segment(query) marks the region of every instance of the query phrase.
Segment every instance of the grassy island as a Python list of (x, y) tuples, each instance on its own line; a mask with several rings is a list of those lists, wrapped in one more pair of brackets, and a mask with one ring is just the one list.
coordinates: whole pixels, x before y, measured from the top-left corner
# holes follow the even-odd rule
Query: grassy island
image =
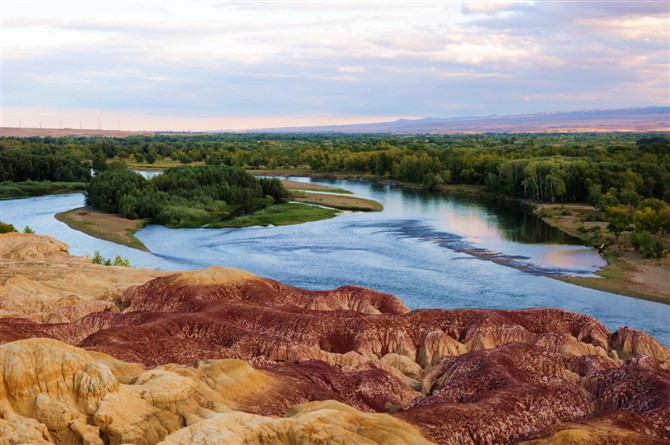
[[(59, 214), (58, 218), (73, 228), (97, 237), (140, 249), (147, 249), (132, 234), (149, 222), (176, 228), (221, 228), (296, 224), (331, 218), (339, 214), (341, 209), (366, 210), (381, 210), (381, 205), (376, 202), (350, 196), (321, 194), (314, 197), (301, 191), (294, 197), (284, 186), (280, 180), (273, 178), (257, 178), (240, 168), (217, 165), (183, 166), (166, 169), (163, 174), (147, 179), (132, 171), (120, 168), (111, 168), (101, 172), (92, 179), (87, 190), (87, 208), (77, 209)], [(330, 201), (321, 203), (320, 196), (327, 197)], [(317, 186), (319, 191), (329, 188)], [(313, 203), (322, 205), (307, 205)]]

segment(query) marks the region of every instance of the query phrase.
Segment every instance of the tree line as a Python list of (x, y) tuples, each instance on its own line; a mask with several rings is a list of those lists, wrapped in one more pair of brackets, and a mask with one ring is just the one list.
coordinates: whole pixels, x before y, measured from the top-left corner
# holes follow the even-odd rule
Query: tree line
[[(432, 135), (261, 134), (257, 133), (225, 134), (132, 136), (124, 138), (54, 138), (0, 139), (0, 181), (47, 180), (87, 180), (91, 170), (102, 173), (112, 161), (152, 163), (168, 159), (185, 164), (196, 162), (214, 166), (240, 167), (248, 169), (307, 168), (312, 172), (326, 174), (346, 174), (418, 184), (429, 190), (435, 190), (455, 183), (481, 186), (490, 192), (510, 197), (557, 203), (588, 202), (599, 208), (615, 234), (622, 227), (652, 234), (665, 231), (666, 206), (670, 201), (670, 139), (667, 134), (518, 134)], [(220, 177), (181, 172), (173, 187), (159, 182), (150, 187), (129, 176), (125, 178), (133, 191), (117, 203), (118, 211), (128, 215), (152, 215), (160, 220), (177, 221), (179, 217), (156, 213), (154, 201), (160, 203), (165, 212), (168, 207), (185, 208), (183, 200), (193, 200), (202, 211), (235, 201), (234, 197), (218, 199), (216, 193), (228, 194), (218, 185), (204, 186), (219, 181)], [(183, 197), (180, 190), (192, 182), (199, 184), (197, 190), (213, 187), (212, 193), (200, 193), (196, 196)], [(255, 193), (240, 186), (234, 190), (246, 199)], [(143, 199), (138, 189), (157, 194), (151, 200)]]
[(634, 205), (642, 199), (651, 197), (670, 202), (670, 139), (665, 135), (588, 134), (510, 135), (348, 135), (215, 134), (209, 135), (177, 136), (173, 135), (135, 136), (120, 139), (80, 138), (54, 138), (0, 139), (0, 181), (43, 180), (87, 180), (89, 170), (103, 170), (111, 159), (149, 163), (168, 158), (187, 164), (194, 162), (250, 168), (291, 168), (305, 166), (318, 173), (347, 173), (420, 184), (430, 190), (445, 184), (477, 184), (509, 196), (551, 202), (597, 201), (601, 195), (611, 192), (622, 204)]

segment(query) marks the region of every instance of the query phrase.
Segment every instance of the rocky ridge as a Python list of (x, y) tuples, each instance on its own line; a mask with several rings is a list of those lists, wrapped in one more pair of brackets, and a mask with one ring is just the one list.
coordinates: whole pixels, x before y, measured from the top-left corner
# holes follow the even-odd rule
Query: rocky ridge
[[(46, 306), (39, 317), (20, 312), (24, 307), (14, 303), (12, 317), (0, 318), (0, 361), (3, 365), (0, 387), (0, 443), (172, 443), (389, 443), (492, 444), (511, 443), (622, 443), (657, 444), (670, 442), (670, 351), (646, 333), (623, 326), (613, 334), (593, 317), (555, 309), (501, 310), (409, 310), (398, 297), (351, 285), (330, 291), (308, 291), (233, 269), (217, 267), (199, 271), (148, 277), (139, 285), (142, 271), (117, 276), (112, 299), (101, 284), (102, 294), (54, 298), (33, 296)], [(99, 275), (98, 270), (66, 255), (64, 247), (46, 238), (45, 243), (57, 247), (32, 249), (40, 255), (49, 250), (50, 266), (25, 256), (11, 257), (3, 234), (0, 238), (3, 267), (0, 308), (20, 299), (20, 286), (7, 286), (15, 270), (32, 282), (46, 268), (77, 261), (82, 278)]]

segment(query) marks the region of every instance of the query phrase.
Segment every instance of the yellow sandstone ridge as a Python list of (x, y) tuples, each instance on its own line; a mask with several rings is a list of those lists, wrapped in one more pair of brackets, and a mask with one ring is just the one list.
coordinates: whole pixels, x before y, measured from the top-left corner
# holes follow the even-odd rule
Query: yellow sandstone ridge
[(116, 311), (115, 302), (126, 288), (145, 283), (151, 279), (170, 274), (161, 271), (133, 268), (95, 265), (90, 263), (83, 257), (69, 256), (68, 245), (51, 237), (31, 234), (8, 233), (0, 235), (0, 262), (2, 266), (0, 273), (0, 318), (27, 318), (35, 321), (51, 323), (71, 322), (90, 313), (106, 311)]
[(94, 445), (132, 443), (136, 445), (161, 443), (166, 444), (216, 443), (277, 444), (312, 443), (373, 444), (429, 444), (413, 426), (385, 414), (364, 413), (341, 403), (330, 401), (307, 403), (291, 408), (284, 419), (232, 411), (242, 401), (261, 396), (268, 391), (281, 392), (276, 379), (240, 360), (209, 360), (200, 362), (195, 366), (167, 365), (148, 370), (134, 364), (125, 363), (98, 352), (89, 352), (52, 339), (33, 338), (0, 345), (0, 361), (3, 365), (0, 377), (0, 444), (89, 444)]
[(69, 246), (65, 243), (48, 236), (12, 232), (6, 234), (0, 235), (0, 257), (6, 260), (21, 261), (41, 259), (56, 257), (67, 257)]
[(253, 279), (258, 279), (259, 277), (249, 272), (239, 269), (220, 266), (214, 266), (201, 270), (183, 272), (176, 276), (174, 283), (184, 285), (205, 285), (228, 284), (247, 281)]
[(428, 445), (433, 443), (423, 438), (416, 428), (387, 414), (364, 413), (343, 403), (332, 401), (310, 402), (298, 405), (288, 411), (285, 418), (273, 418), (239, 412), (219, 414), (169, 435), (160, 445), (187, 445), (197, 443), (212, 445), (244, 444), (248, 445), (285, 444), (398, 445)]

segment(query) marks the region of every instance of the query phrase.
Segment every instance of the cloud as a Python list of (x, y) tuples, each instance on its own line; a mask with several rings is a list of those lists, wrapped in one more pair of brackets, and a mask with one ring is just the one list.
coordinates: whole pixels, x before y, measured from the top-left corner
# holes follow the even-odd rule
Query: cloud
[(494, 14), (501, 11), (514, 9), (521, 2), (515, 1), (464, 1), (462, 4), (462, 11), (466, 14)]
[(667, 10), (654, 3), (615, 3), (502, 2), (474, 4), (390, 2), (328, 3), (211, 3), (175, 1), (163, 4), (166, 10), (142, 2), (132, 13), (124, 2), (107, 3), (98, 11), (88, 6), (40, 11), (15, 5), (3, 24), (4, 98), (5, 106), (72, 110), (98, 108), (115, 112), (178, 116), (190, 119), (235, 115), (412, 116), (452, 116), (467, 108), (469, 114), (498, 114), (569, 109), (657, 104), (668, 100)]

